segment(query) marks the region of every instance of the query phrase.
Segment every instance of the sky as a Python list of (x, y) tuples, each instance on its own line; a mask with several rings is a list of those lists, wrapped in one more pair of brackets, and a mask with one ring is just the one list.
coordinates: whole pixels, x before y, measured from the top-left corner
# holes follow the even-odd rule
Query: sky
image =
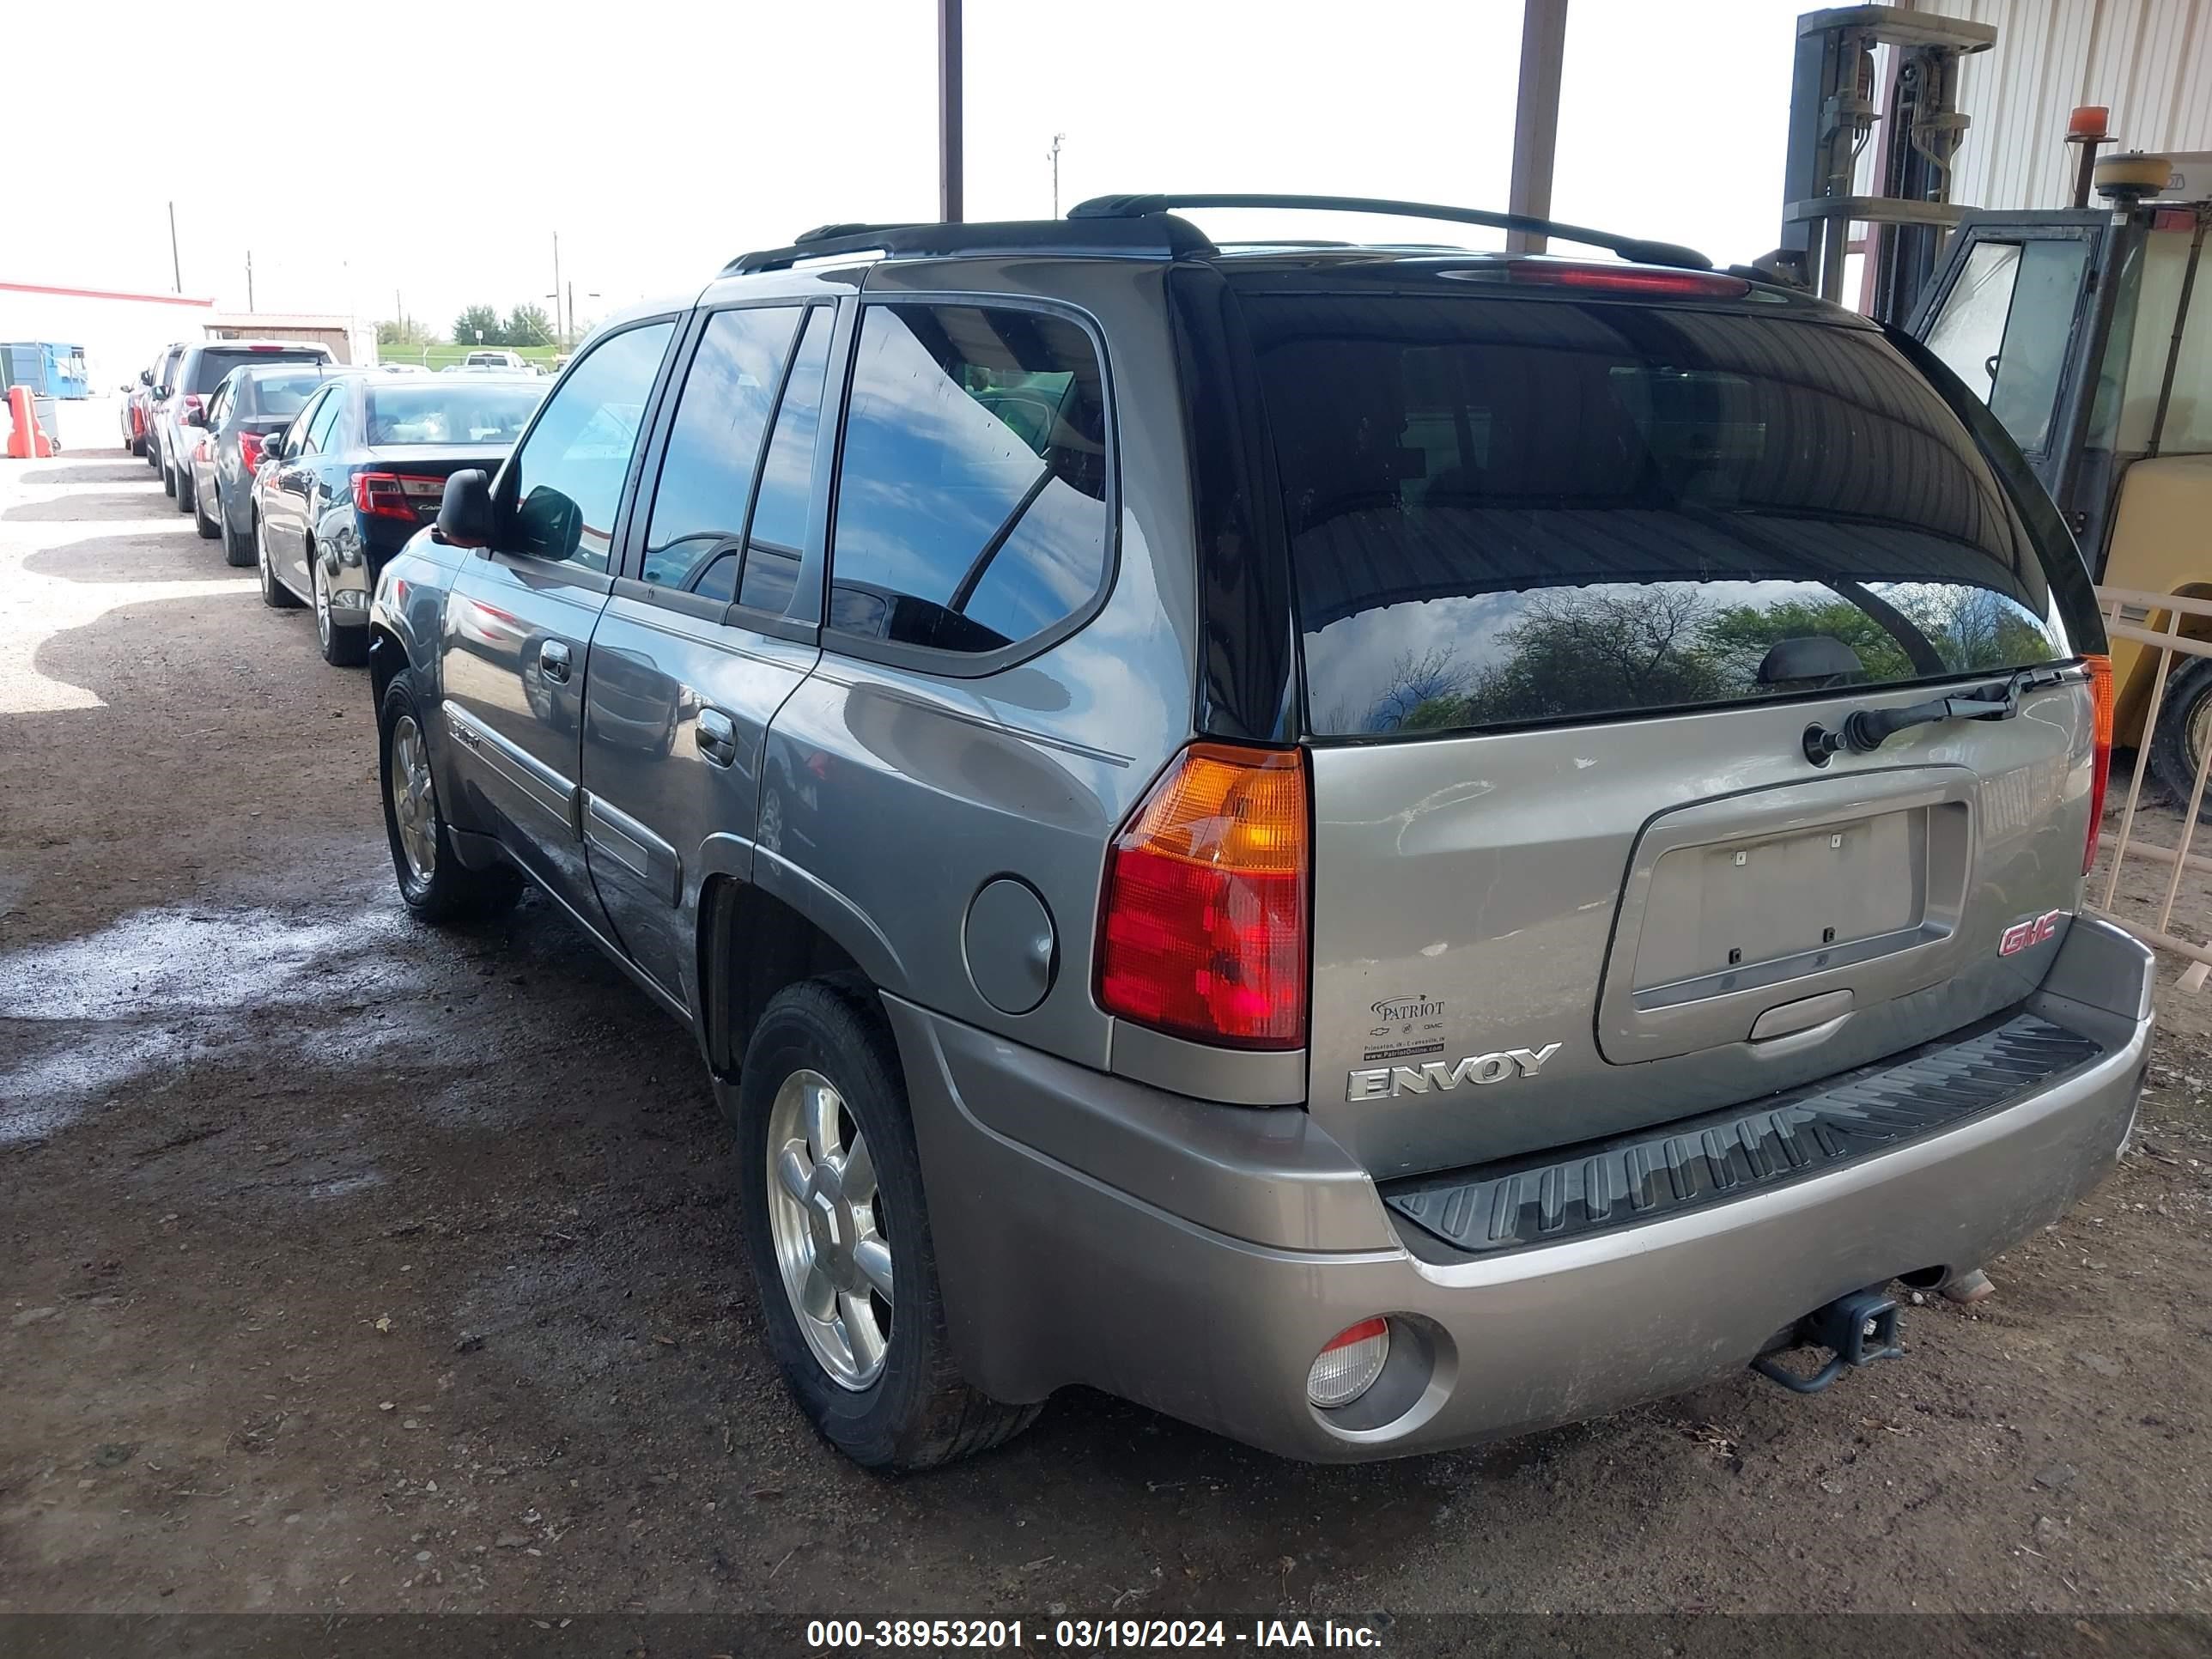
[[(584, 322), (642, 297), (695, 289), (734, 255), (825, 222), (935, 217), (935, 0), (844, 0), (838, 6), (552, 0), (534, 6), (296, 0), (260, 11), (173, 6), (24, 4), (5, 23), (9, 58), (66, 91), (32, 120), (40, 167), (9, 168), (0, 195), (0, 281), (171, 293), (245, 308), (248, 254), (258, 309), (417, 316), (443, 331), (465, 304), (551, 306), (556, 252)], [(1052, 210), (1051, 140), (1061, 132), (1060, 205), (1100, 192), (1173, 189), (1359, 194), (1503, 208), (1510, 161), (1521, 0), (1358, 0), (1357, 4), (1218, 0), (967, 0), (965, 135), (969, 218), (1043, 216)], [(1553, 216), (1700, 246), (1725, 264), (1777, 242), (1795, 0), (1571, 0)], [(1193, 216), (1218, 237), (1261, 234), (1253, 217)], [(1273, 218), (1266, 229), (1346, 234), (1340, 222)], [(1412, 226), (1389, 234), (1480, 242), (1481, 234)]]

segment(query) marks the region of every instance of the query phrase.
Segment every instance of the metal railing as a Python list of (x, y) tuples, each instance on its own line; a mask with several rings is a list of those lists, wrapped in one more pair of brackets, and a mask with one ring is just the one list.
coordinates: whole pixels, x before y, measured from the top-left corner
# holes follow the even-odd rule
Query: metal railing
[[(2136, 840), (2135, 825), (2153, 743), (2175, 653), (2212, 659), (2212, 641), (2189, 637), (2179, 631), (2185, 617), (2212, 621), (2212, 600), (2101, 586), (2096, 591), (2111, 639), (2135, 641), (2158, 653), (2149, 703), (2142, 720), (2132, 775), (2117, 838), (2113, 843), (2100, 896), (2090, 908), (2154, 948), (2187, 958), (2191, 963), (2179, 983), (2183, 990), (2198, 991), (2212, 974), (2212, 947), (2177, 936), (2172, 931), (2172, 915), (2185, 872), (2212, 875), (2212, 860), (2191, 850), (2212, 770), (2212, 740), (2200, 744), (2191, 788), (2184, 812), (2179, 845), (2170, 848)], [(2130, 854), (2171, 867), (2155, 923), (2148, 926), (2114, 910), (2114, 902), (2125, 860)], [(2166, 615), (2166, 628), (2155, 630), (2124, 618), (2133, 610), (2147, 623), (2160, 611)]]

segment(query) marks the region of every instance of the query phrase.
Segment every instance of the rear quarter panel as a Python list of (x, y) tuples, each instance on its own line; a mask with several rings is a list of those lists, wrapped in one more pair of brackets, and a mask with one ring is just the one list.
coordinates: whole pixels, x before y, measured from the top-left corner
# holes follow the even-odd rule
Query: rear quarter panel
[[(1091, 1000), (1091, 945), (1105, 843), (1162, 764), (1188, 736), (1196, 644), (1186, 471), (1161, 269), (1158, 264), (976, 260), (875, 267), (867, 290), (974, 296), (1047, 294), (1088, 313), (1105, 341), (1119, 479), (1118, 560), (1103, 609), (1080, 630), (1033, 658), (981, 678), (946, 678), (840, 654), (837, 636), (825, 632), (823, 662), (777, 714), (765, 746), (757, 881), (808, 910), (843, 912), (875, 939), (878, 981), (935, 1010), (1094, 1066), (1108, 1063), (1112, 1024)], [(963, 954), (964, 919), (978, 890), (999, 875), (1020, 877), (1045, 901), (1057, 938), (1055, 978), (1040, 1006), (1023, 1015), (1000, 1013), (975, 990)]]

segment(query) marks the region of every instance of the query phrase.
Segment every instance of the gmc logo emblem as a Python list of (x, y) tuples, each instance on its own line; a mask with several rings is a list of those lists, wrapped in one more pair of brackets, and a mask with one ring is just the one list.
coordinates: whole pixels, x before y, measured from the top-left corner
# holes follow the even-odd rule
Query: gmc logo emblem
[(2056, 934), (2058, 921), (2069, 914), (2062, 909), (2053, 909), (2031, 921), (2021, 922), (2005, 930), (2001, 938), (1997, 953), (2001, 957), (2013, 955), (2033, 945), (2049, 940)]

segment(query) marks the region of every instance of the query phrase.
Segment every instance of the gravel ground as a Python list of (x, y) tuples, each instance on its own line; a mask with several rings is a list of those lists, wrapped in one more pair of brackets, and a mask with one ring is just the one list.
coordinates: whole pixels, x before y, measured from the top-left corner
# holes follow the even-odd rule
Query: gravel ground
[(459, 936), (416, 927), (397, 905), (378, 819), (366, 679), (319, 662), (305, 613), (272, 613), (115, 443), (106, 404), (73, 410), (63, 458), (0, 468), (0, 1611), (447, 1611), (978, 1616), (1325, 1610), (2202, 1610), (2212, 1604), (2207, 1211), (2212, 1201), (2212, 1053), (2203, 998), (2173, 994), (2138, 1151), (2073, 1218), (1992, 1266), (2001, 1295), (1972, 1313), (1939, 1304), (1907, 1311), (1909, 1358), (1800, 1401), (1746, 1374), (1606, 1420), (1462, 1454), (1328, 1471), (1279, 1462), (1095, 1395), (1066, 1395), (1006, 1452), (921, 1479), (872, 1477), (827, 1452), (787, 1401), (760, 1347), (720, 1125), (687, 1041), (541, 902)]

